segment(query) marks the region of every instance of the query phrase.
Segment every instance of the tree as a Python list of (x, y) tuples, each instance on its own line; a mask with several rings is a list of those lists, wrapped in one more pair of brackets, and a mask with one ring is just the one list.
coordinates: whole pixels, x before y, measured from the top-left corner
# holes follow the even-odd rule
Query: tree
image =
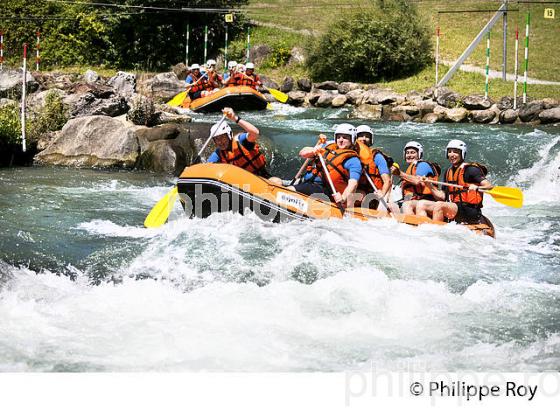
[(419, 71), (431, 60), (431, 45), (427, 28), (421, 20), (415, 8), (405, 0), (386, 0), (379, 4), (367, 9), (362, 9), (345, 14), (335, 21), (327, 32), (308, 46), (308, 62), (311, 75), (314, 80), (325, 80), (369, 82), (398, 78)]

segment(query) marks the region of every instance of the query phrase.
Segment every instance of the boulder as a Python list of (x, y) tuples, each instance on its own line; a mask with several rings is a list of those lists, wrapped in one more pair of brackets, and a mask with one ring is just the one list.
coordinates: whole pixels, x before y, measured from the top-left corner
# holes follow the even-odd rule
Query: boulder
[(538, 117), (543, 124), (553, 123), (557, 123), (560, 122), (560, 108), (558, 105), (557, 107), (543, 110), (539, 113)]
[(446, 118), (447, 114), (447, 113), (449, 110), (449, 109), (439, 105), (436, 105), (433, 109), (433, 113), (437, 115), (441, 115), (443, 117), (441, 118)]
[(281, 86), (280, 87), (280, 91), (287, 93), (293, 90), (294, 86), (294, 80), (292, 77), (288, 76), (284, 78)]
[(124, 96), (128, 96), (132, 95), (135, 91), (136, 85), (136, 76), (135, 74), (119, 71), (116, 75), (109, 79), (107, 84), (114, 89), (116, 93)]
[(304, 64), (305, 62), (305, 55), (302, 48), (296, 46), (291, 49), (290, 53), (290, 57), (288, 61), (288, 64)]
[(152, 99), (138, 94), (135, 94), (130, 101), (130, 109), (127, 113), (126, 119), (136, 125), (151, 126), (155, 125), (158, 116), (156, 113), (154, 102)]
[(171, 113), (166, 111), (155, 111), (155, 119), (153, 122), (154, 125), (171, 124), (186, 124), (192, 122), (192, 117), (182, 114)]
[(301, 78), (297, 80), (297, 86), (299, 90), (307, 92), (311, 91), (312, 87), (312, 83), (310, 79), (306, 78)]
[(338, 108), (343, 106), (345, 105), (347, 101), (347, 97), (344, 95), (335, 95), (331, 102), (331, 106), (334, 108)]
[(352, 111), (349, 116), (351, 118), (371, 120), (378, 120), (382, 118), (382, 105), (361, 104)]
[(135, 132), (142, 152), (146, 150), (149, 144), (155, 141), (164, 140), (172, 140), (178, 138), (183, 133), (188, 132), (188, 128), (183, 125), (175, 124), (164, 124), (153, 127), (138, 127)]
[(19, 106), (19, 102), (15, 100), (4, 98), (0, 98), (0, 107), (11, 105), (18, 107)]
[(545, 98), (542, 100), (543, 104), (543, 109), (546, 110), (553, 108), (554, 108), (560, 105), (560, 102), (557, 100), (550, 98)]
[(337, 90), (338, 88), (338, 83), (337, 83), (334, 81), (323, 81), (325, 82), (316, 83), (314, 84), (314, 88), (322, 90)]
[(272, 48), (271, 47), (267, 45), (260, 44), (254, 46), (250, 48), (250, 54), (249, 52), (250, 61), (256, 64), (257, 65), (261, 64), (271, 53), (272, 52)]
[(50, 89), (55, 88), (67, 91), (70, 91), (78, 83), (82, 81), (80, 74), (66, 74), (55, 72), (34, 72), (33, 76), (39, 85), (39, 88), (44, 89)]
[(268, 88), (279, 89), (279, 87), (278, 83), (277, 83), (268, 77), (263, 75), (261, 75), (260, 77), (263, 85)]
[(493, 103), (490, 99), (480, 95), (470, 95), (463, 97), (462, 101), (463, 107), (469, 110), (486, 110), (490, 108), (493, 104)]
[(510, 109), (513, 107), (513, 99), (514, 98), (505, 96), (506, 97), (503, 97), (498, 101), (497, 106), (501, 111), (505, 110)]
[(308, 93), (306, 97), (308, 104), (314, 105), (324, 92), (324, 91), (317, 89), (313, 89), (312, 91)]
[(361, 88), (360, 84), (352, 82), (343, 82), (339, 84), (338, 89), (339, 94), (346, 94), (351, 91)]
[(433, 112), (429, 112), (431, 113), (428, 113), (422, 117), (422, 121), (423, 123), (432, 124), (438, 122), (439, 122), (445, 117), (441, 114), (435, 113)]
[(362, 103), (363, 97), (366, 92), (364, 90), (360, 89), (354, 89), (356, 90), (352, 90), (345, 94), (348, 103), (354, 105), (359, 105)]
[(89, 84), (97, 83), (100, 79), (99, 75), (95, 71), (88, 69), (85, 73), (83, 77), (84, 77), (84, 81)]
[(482, 123), (486, 124), (491, 122), (496, 116), (496, 114), (493, 110), (489, 109), (485, 110), (473, 110), (470, 112), (470, 116), (473, 122), (478, 123)]
[(165, 173), (179, 175), (187, 164), (187, 155), (184, 150), (179, 144), (166, 140), (159, 140), (149, 144), (140, 156), (136, 167), (137, 169), (148, 170), (154, 172)]
[(419, 108), (416, 106), (408, 105), (404, 105), (402, 106), (396, 106), (392, 107), (392, 112), (394, 113), (405, 114), (409, 116), (415, 116), (419, 114), (420, 112)]
[(494, 117), (488, 124), (494, 125), (495, 124), (499, 124), (499, 117), (501, 113), (501, 111), (498, 107), (497, 104), (493, 104), (490, 108), (489, 110), (494, 112)]
[[(121, 115), (127, 112), (129, 108), (125, 98), (121, 96), (116, 96), (106, 99), (99, 99), (89, 92), (78, 97), (77, 100), (73, 101), (71, 105), (70, 116), (72, 118), (96, 115), (100, 115), (114, 117)], [(64, 99), (64, 102), (68, 103), (69, 99)]]
[(465, 108), (460, 107), (456, 108), (448, 109), (446, 113), (446, 118), (452, 122), (458, 123), (466, 120), (468, 115), (468, 110), (465, 109)]
[(337, 94), (327, 91), (328, 92), (323, 92), (319, 97), (315, 103), (316, 106), (326, 108), (331, 106), (333, 100)]
[(158, 102), (167, 102), (179, 93), (185, 91), (185, 83), (179, 80), (175, 73), (171, 72), (161, 73), (154, 76), (141, 84), (138, 85), (138, 90), (140, 94), (147, 96)]
[(433, 112), (435, 107), (437, 106), (436, 102), (432, 100), (423, 100), (421, 101), (416, 101), (415, 103), (416, 107), (420, 110), (422, 114)]
[(397, 101), (399, 95), (390, 90), (387, 90), (374, 88), (366, 91), (363, 97), (363, 103), (366, 103), (374, 105), (381, 104), (391, 104)]
[(292, 91), (288, 93), (288, 104), (294, 105), (295, 106), (299, 106), (303, 105), (305, 101), (306, 93), (302, 91)]
[(436, 100), (438, 104), (447, 108), (455, 108), (460, 103), (462, 99), (461, 95), (455, 92), (451, 91), (447, 92), (442, 93), (444, 94), (438, 94), (438, 96)]
[[(23, 79), (22, 78), (22, 73), (18, 70), (5, 69), (0, 71), (0, 98), (7, 98), (17, 100), (21, 99)], [(35, 92), (39, 87), (38, 83), (30, 72), (26, 72), (26, 79), (27, 94)]]
[(189, 70), (187, 66), (183, 63), (178, 63), (172, 67), (172, 72), (175, 74), (179, 81), (184, 81), (187, 77), (189, 73)]
[(514, 124), (518, 117), (518, 110), (509, 109), (505, 109), (507, 110), (502, 111), (499, 116), (499, 122), (503, 124)]
[(518, 115), (520, 120), (524, 122), (529, 122), (537, 120), (541, 111), (543, 110), (543, 105), (542, 101), (535, 101), (524, 105), (520, 107)]
[(62, 129), (55, 140), (45, 149), (34, 157), (37, 164), (59, 165), (81, 167), (92, 167), (111, 168), (116, 167), (133, 168), (139, 155), (139, 143), (132, 128), (127, 126), (117, 119), (105, 116), (90, 116), (70, 120)]
[(68, 88), (68, 92), (80, 95), (83, 94), (90, 93), (96, 98), (106, 99), (114, 96), (115, 94), (114, 90), (110, 87), (106, 85), (95, 83), (77, 83), (72, 86)]
[(45, 105), (47, 95), (51, 94), (55, 94), (64, 100), (67, 95), (65, 91), (58, 89), (51, 89), (32, 94), (29, 96), (26, 102), (27, 107), (30, 111), (34, 111), (39, 112)]

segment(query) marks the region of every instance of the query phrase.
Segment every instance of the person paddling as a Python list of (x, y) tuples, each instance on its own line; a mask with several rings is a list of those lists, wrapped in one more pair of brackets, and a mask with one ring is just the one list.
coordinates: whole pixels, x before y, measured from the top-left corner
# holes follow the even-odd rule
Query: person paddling
[(441, 169), (438, 164), (423, 160), (424, 152), (423, 145), (416, 141), (408, 141), (403, 148), (403, 158), (408, 165), (407, 170), (403, 173), (397, 165), (391, 167), (392, 174), (401, 178), (402, 182), (401, 187), (403, 198), (401, 205), (401, 210), (403, 214), (411, 215), (415, 214), (417, 205), (419, 200), (426, 200), (435, 201), (432, 191), (423, 180), (425, 178), (436, 181), (438, 180)]
[(423, 216), (431, 215), (435, 221), (452, 220), (458, 223), (471, 224), (480, 223), (483, 217), (481, 210), (483, 206), (483, 190), (488, 190), (493, 188), (492, 184), (486, 179), (487, 170), (485, 166), (477, 163), (466, 163), (467, 145), (462, 140), (450, 140), (446, 148), (446, 155), (451, 165), (445, 173), (444, 182), (450, 184), (459, 185), (464, 188), (444, 186), (443, 190), (436, 188), (433, 181), (424, 177), (423, 181), (429, 188), (437, 202), (424, 200), (419, 201), (416, 214)]
[(213, 125), (210, 132), (212, 136), (217, 149), (208, 157), (207, 163), (226, 163), (238, 166), (256, 175), (267, 178), (271, 177), (266, 168), (266, 160), (264, 155), (261, 151), (257, 141), (259, 137), (259, 130), (253, 125), (236, 114), (232, 108), (226, 107), (222, 111), (225, 116), (239, 125), (245, 132), (233, 136), (232, 129), (225, 121), (221, 121)]
[(205, 74), (201, 74), (200, 68), (200, 64), (193, 64), (190, 69), (191, 73), (186, 77), (185, 81), (187, 85), (186, 89), (189, 97), (193, 100), (200, 98), (206, 95), (205, 89), (207, 84), (206, 77), (208, 76)]
[[(334, 134), (335, 140), (324, 144), (319, 144), (314, 147), (304, 147), (299, 154), (302, 158), (311, 159), (314, 163), (308, 167), (301, 183), (286, 188), (309, 195), (316, 194), (331, 194), (335, 202), (347, 207), (352, 207), (356, 199), (356, 191), (362, 171), (362, 167), (358, 156), (354, 148), (356, 141), (356, 130), (352, 124), (340, 124), (336, 126)], [(329, 185), (329, 176), (334, 186), (336, 192), (331, 192)], [(322, 155), (327, 169), (323, 168), (319, 156)]]

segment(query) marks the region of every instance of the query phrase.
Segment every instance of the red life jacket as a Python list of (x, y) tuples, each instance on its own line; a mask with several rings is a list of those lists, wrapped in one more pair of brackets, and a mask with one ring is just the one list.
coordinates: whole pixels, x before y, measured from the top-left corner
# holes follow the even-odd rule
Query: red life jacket
[(450, 201), (456, 203), (468, 204), (472, 206), (482, 208), (483, 196), (483, 191), (472, 191), (468, 190), (469, 183), (465, 182), (464, 177), (465, 169), (470, 166), (478, 167), (485, 177), (487, 173), (487, 168), (481, 164), (475, 163), (463, 163), (454, 169), (451, 167), (446, 171), (445, 182), (452, 183), (466, 187), (464, 189), (452, 187), (448, 187), (449, 197)]
[(219, 150), (218, 155), (219, 153), (220, 162), (235, 165), (248, 171), (256, 175), (263, 176), (269, 175), (265, 168), (266, 164), (266, 160), (260, 149), (259, 145), (256, 142), (253, 150), (249, 150), (239, 143), (237, 136), (232, 140), (231, 149), (229, 150)]
[(198, 92), (204, 90), (206, 87), (206, 82), (207, 84), (206, 77), (205, 77), (201, 79), (201, 75), (200, 75), (196, 77), (192, 72), (191, 75), (192, 80), (193, 78), (193, 83), (197, 83), (191, 87), (187, 93), (191, 96)]
[[(331, 143), (324, 148), (325, 152), (324, 157), (327, 170), (335, 188), (336, 192), (342, 193), (348, 185), (349, 177), (349, 171), (344, 168), (344, 163), (349, 159), (353, 157), (359, 157), (354, 149), (339, 149), (336, 143)], [(330, 187), (323, 170), (320, 161), (316, 159), (314, 168), (308, 166), (308, 172), (311, 172), (314, 176), (321, 176), (324, 185)]]
[[(403, 197), (410, 196), (412, 200), (429, 199), (433, 200), (433, 195), (429, 188), (424, 184), (424, 187), (419, 186), (403, 180), (401, 187)], [(426, 162), (432, 169), (434, 176), (426, 177), (429, 179), (434, 181), (438, 181), (441, 170), (438, 164), (426, 161), (419, 160), (411, 163), (406, 170), (406, 174), (412, 175), (416, 176), (416, 172), (418, 163), (422, 162)]]
[(228, 82), (228, 86), (238, 86), (243, 85), (244, 76), (242, 73), (238, 72), (237, 72), (230, 78), (232, 79)]

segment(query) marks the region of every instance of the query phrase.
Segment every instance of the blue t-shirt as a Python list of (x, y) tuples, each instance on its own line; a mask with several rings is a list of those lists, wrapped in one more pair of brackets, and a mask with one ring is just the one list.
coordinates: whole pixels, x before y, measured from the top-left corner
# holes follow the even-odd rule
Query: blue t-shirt
[(381, 153), (377, 153), (374, 158), (374, 162), (376, 165), (380, 175), (389, 174), (389, 170), (387, 162), (385, 158)]
[[(243, 133), (238, 136), (238, 142), (244, 147), (248, 150), (251, 151), (255, 148), (256, 142), (250, 142), (248, 139), (248, 133)], [(209, 157), (207, 161), (209, 163), (216, 163), (220, 162), (219, 151), (219, 149), (216, 149)]]
[(421, 161), (417, 163), (416, 172), (416, 176), (435, 176), (434, 172), (432, 168), (428, 163), (424, 161)]

